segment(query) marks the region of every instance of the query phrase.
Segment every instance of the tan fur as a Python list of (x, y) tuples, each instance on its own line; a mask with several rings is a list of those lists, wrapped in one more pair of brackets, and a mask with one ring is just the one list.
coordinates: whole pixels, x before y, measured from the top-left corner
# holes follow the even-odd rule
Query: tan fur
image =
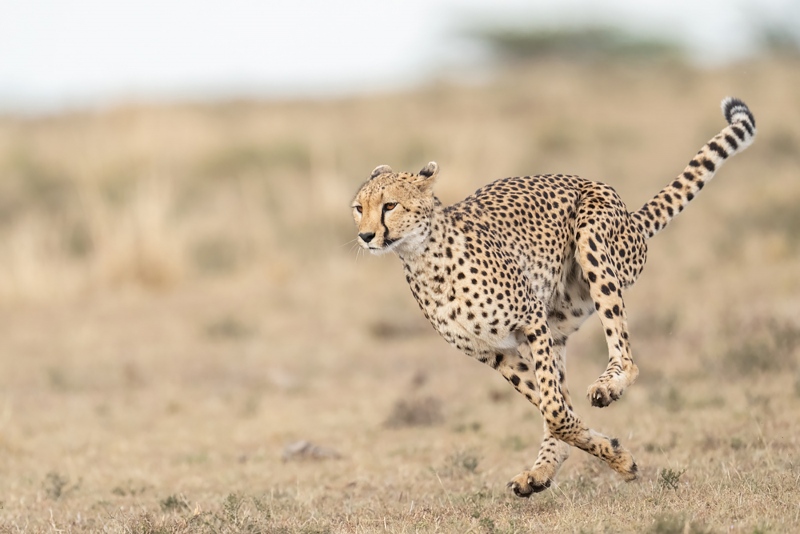
[(602, 375), (589, 387), (588, 395), (593, 405), (603, 407), (618, 399), (639, 374), (631, 354), (622, 290), (634, 284), (646, 262), (647, 240), (660, 230), (691, 201), (725, 159), (748, 146), (755, 136), (755, 122), (745, 104), (737, 99), (723, 100), (723, 113), (730, 124), (701, 149), (680, 176), (637, 212), (629, 212), (612, 187), (575, 176), (555, 175), (516, 177), (495, 181), (454, 206), (444, 207), (432, 192), (440, 168), (431, 161), (418, 173), (397, 173), (385, 164), (376, 168), (354, 198), (353, 213), (361, 246), (377, 254), (393, 251), (401, 258), (412, 294), (435, 329), (452, 345), (496, 369), (543, 414), (545, 425), (544, 439), (534, 466), (513, 478), (509, 485), (517, 495), (528, 496), (549, 486), (573, 445), (598, 457), (629, 481), (637, 477), (637, 467), (632, 455), (615, 440), (591, 430), (574, 412), (565, 378), (566, 339), (597, 311), (606, 336), (610, 362)]

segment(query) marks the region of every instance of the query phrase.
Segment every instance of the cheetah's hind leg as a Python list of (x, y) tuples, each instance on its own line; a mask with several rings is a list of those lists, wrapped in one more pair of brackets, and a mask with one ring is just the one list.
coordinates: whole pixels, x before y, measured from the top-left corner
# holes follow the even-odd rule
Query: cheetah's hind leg
[[(633, 361), (630, 347), (626, 312), (622, 295), (622, 286), (606, 244), (606, 234), (596, 225), (587, 224), (576, 235), (577, 248), (576, 258), (584, 273), (584, 277), (589, 284), (590, 294), (603, 327), (609, 353), (609, 361), (606, 369), (601, 375), (588, 389), (588, 396), (593, 406), (604, 407), (619, 399), (626, 388), (634, 382), (638, 375), (638, 368)], [(596, 212), (579, 213), (577, 222), (579, 228), (582, 219), (595, 221)]]

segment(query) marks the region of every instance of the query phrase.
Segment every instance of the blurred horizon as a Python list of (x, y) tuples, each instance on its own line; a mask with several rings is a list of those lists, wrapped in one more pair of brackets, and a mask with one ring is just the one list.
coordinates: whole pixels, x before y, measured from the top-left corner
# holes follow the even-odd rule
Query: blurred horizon
[(183, 0), (161, 3), (145, 0), (129, 5), (108, 4), (95, 0), (78, 0), (67, 4), (48, 0), (6, 6), (0, 27), (0, 113), (27, 115), (138, 103), (303, 97), (321, 98), (416, 87), (430, 80), (478, 77), (499, 58), (490, 37), (506, 32), (532, 35), (564, 30), (570, 33), (607, 27), (636, 39), (670, 44), (680, 51), (682, 61), (698, 67), (720, 66), (756, 56), (772, 46), (800, 47), (800, 5), (789, 0), (741, 0), (733, 4), (715, 0), (635, 3), (629, 0), (615, 0), (598, 5), (587, 0), (545, 1), (532, 4), (518, 0), (438, 0), (383, 3), (300, 1), (278, 7), (249, 0), (238, 4), (235, 9), (220, 1), (205, 2), (202, 9)]

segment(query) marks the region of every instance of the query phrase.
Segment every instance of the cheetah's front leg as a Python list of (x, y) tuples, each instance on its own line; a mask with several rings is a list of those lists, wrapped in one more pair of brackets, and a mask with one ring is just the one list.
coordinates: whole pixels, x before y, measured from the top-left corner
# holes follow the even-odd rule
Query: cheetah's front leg
[(540, 395), (539, 408), (552, 435), (557, 439), (579, 448), (603, 460), (613, 469), (629, 481), (637, 479), (637, 466), (631, 454), (621, 446), (617, 439), (611, 439), (589, 428), (574, 412), (562, 385), (559, 373), (559, 364), (555, 359), (554, 343), (540, 303), (532, 303), (535, 315), (534, 323), (522, 329), (530, 348)]
[[(513, 478), (507, 485), (517, 496), (528, 497), (534, 493), (547, 489), (555, 478), (563, 463), (568, 457), (571, 449), (570, 445), (559, 439), (553, 434), (547, 421), (544, 420), (544, 436), (535, 462), (531, 469), (522, 472)], [(572, 408), (566, 383), (565, 354), (566, 338), (554, 340), (553, 348), (555, 355), (555, 361), (564, 398), (568, 406)]]
[[(532, 468), (517, 475), (507, 484), (517, 496), (528, 497), (533, 493), (543, 491), (549, 487), (561, 465), (569, 453), (569, 445), (557, 439), (550, 431), (549, 427), (545, 421), (544, 430), (544, 436), (536, 462)], [(529, 357), (523, 357), (518, 351), (514, 353), (499, 353), (492, 356), (479, 357), (478, 359), (489, 364), (501, 373), (506, 380), (519, 392), (525, 396), (537, 409), (541, 402), (533, 362)]]

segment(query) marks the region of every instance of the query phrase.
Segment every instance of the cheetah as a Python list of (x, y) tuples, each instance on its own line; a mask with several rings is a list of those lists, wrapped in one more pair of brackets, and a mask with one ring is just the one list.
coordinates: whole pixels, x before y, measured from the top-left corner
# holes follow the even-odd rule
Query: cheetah
[(632, 358), (623, 291), (633, 285), (644, 268), (648, 242), (694, 199), (726, 159), (750, 146), (756, 134), (754, 117), (743, 101), (728, 97), (720, 105), (728, 125), (701, 148), (681, 174), (638, 210), (630, 213), (612, 186), (571, 175), (555, 174), (504, 178), (490, 183), (455, 205), (444, 206), (432, 191), (440, 169), (433, 161), (416, 173), (396, 172), (386, 165), (377, 166), (356, 194), (352, 207), (359, 245), (374, 254), (393, 252), (401, 259), (409, 288), (425, 316), (446, 342), (495, 369), (541, 412), (544, 422), (543, 439), (534, 466), (514, 477), (507, 485), (517, 496), (528, 497), (549, 487), (573, 446), (600, 458), (627, 481), (636, 480), (638, 468), (632, 454), (615, 439), (590, 429), (574, 411), (565, 377), (566, 341), (591, 315), (597, 312), (605, 334), (609, 356), (607, 368), (587, 390), (591, 405), (602, 408), (619, 399), (637, 377), (638, 369)]

